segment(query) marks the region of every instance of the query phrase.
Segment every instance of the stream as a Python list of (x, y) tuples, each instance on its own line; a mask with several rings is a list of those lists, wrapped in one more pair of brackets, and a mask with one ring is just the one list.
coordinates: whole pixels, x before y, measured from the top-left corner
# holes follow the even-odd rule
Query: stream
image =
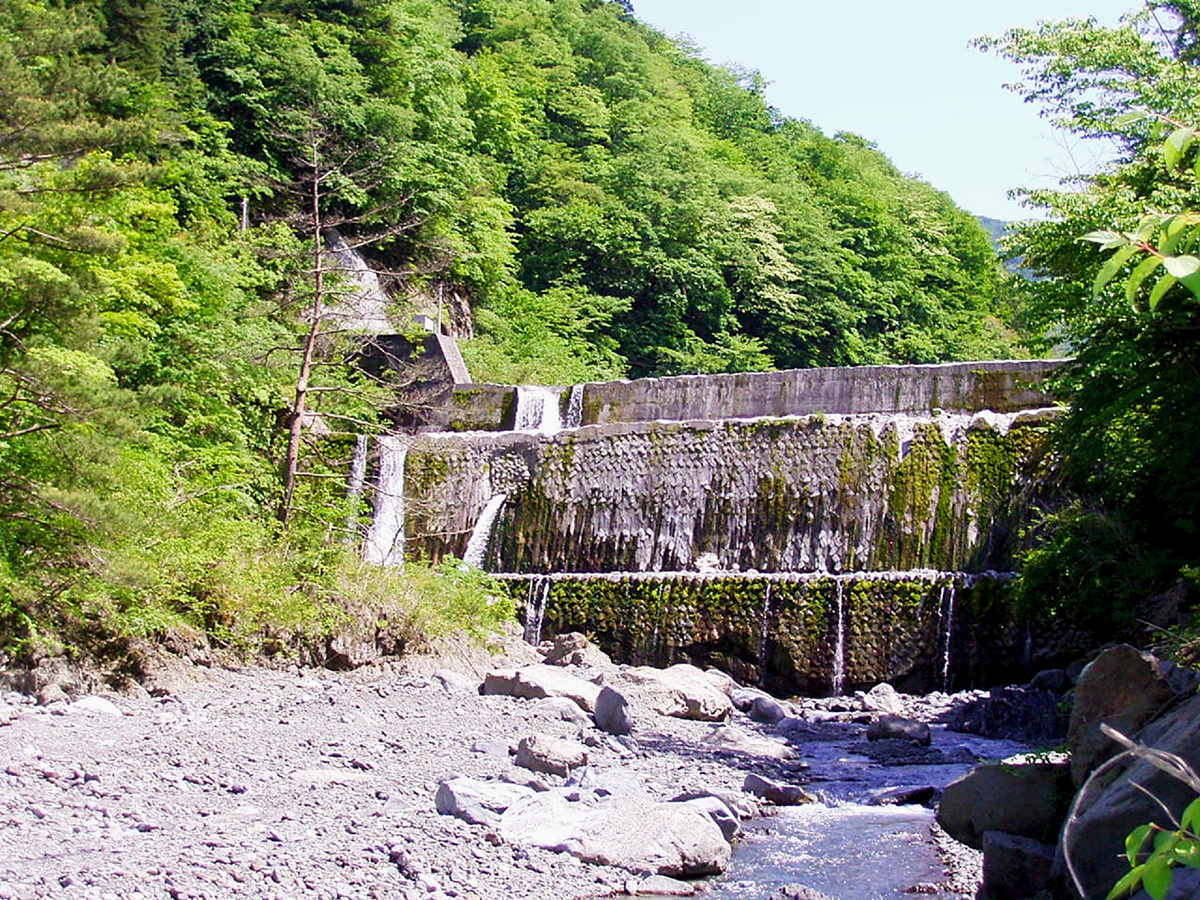
[[(975, 886), (968, 871), (965, 884), (952, 877), (931, 836), (933, 809), (919, 805), (868, 805), (872, 797), (890, 788), (941, 787), (971, 770), (971, 762), (924, 765), (882, 765), (855, 751), (863, 746), (863, 727), (848, 724), (829, 728), (845, 737), (795, 743), (801, 758), (810, 763), (811, 782), (806, 787), (823, 802), (779, 809), (777, 814), (745, 823), (744, 833), (735, 845), (732, 861), (725, 874), (709, 882), (703, 896), (717, 900), (769, 900), (784, 885), (802, 884), (838, 900), (898, 900), (918, 895), (947, 899), (973, 896)], [(1001, 759), (1030, 749), (1023, 744), (945, 731), (944, 726), (933, 726), (932, 748), (955, 758)], [(974, 852), (945, 838), (956, 849), (955, 856), (971, 864)]]

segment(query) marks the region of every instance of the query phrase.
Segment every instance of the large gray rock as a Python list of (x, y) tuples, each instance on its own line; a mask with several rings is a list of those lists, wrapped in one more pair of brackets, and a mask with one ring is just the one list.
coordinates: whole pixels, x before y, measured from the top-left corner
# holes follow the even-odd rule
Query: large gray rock
[(587, 712), (593, 712), (600, 689), (597, 685), (565, 672), (562, 668), (541, 664), (537, 664), (516, 669), (499, 669), (488, 673), (483, 682), (482, 693), (486, 695), (507, 695), (521, 698), (538, 699), (549, 697), (565, 697), (574, 701)]
[(1055, 855), (1055, 847), (1029, 838), (988, 830), (983, 837), (983, 882), (979, 900), (1024, 900), (1047, 886), (1051, 876)]
[(799, 884), (792, 884), (783, 886), (771, 895), (770, 900), (833, 900), (829, 896), (812, 888)]
[(595, 707), (594, 718), (596, 726), (606, 732), (616, 735), (626, 735), (632, 732), (634, 724), (634, 720), (627, 701), (623, 694), (611, 687), (605, 686), (599, 692)]
[(731, 848), (710, 816), (685, 804), (657, 802), (630, 796), (593, 806), (572, 802), (555, 793), (544, 793), (521, 800), (509, 807), (500, 820), (499, 833), (509, 843), (568, 853), (584, 862), (621, 867), (634, 872), (679, 877), (695, 877), (723, 872), (729, 863)]
[(990, 763), (978, 766), (969, 773), (946, 786), (937, 808), (937, 821), (955, 839), (976, 849), (982, 849), (985, 831), (998, 831), (1050, 843), (1054, 841), (1072, 799), (1072, 789), (1067, 763), (1035, 763), (1001, 764)]
[(995, 689), (987, 696), (961, 705), (952, 710), (946, 722), (949, 730), (1011, 740), (1016, 740), (1037, 746), (1060, 744), (1067, 735), (1068, 713), (1064, 710), (1061, 695), (1037, 688), (1016, 686)]
[(719, 797), (709, 794), (681, 800), (671, 801), (699, 810), (709, 816), (720, 829), (726, 841), (732, 841), (740, 831), (740, 820), (731, 808)]
[(769, 696), (758, 696), (753, 699), (748, 711), (749, 717), (758, 722), (769, 724), (774, 724), (789, 716), (790, 712), (784, 705), (777, 700)]
[(1185, 688), (1187, 681), (1173, 665), (1127, 645), (1119, 645), (1103, 652), (1084, 669), (1075, 691), (1075, 698), (1068, 729), (1068, 742), (1071, 753), (1071, 770), (1076, 786), (1081, 785), (1091, 771), (1121, 749), (1099, 730), (1102, 722), (1130, 736), (1176, 697), (1177, 688)]
[(554, 719), (559, 719), (584, 728), (592, 726), (592, 719), (575, 701), (565, 697), (547, 697), (532, 703), (531, 712), (541, 715)]
[[(1060, 854), (1068, 853), (1084, 885), (1086, 896), (1106, 894), (1116, 880), (1129, 869), (1123, 850), (1125, 838), (1135, 827), (1152, 822), (1166, 828), (1175, 828), (1160, 804), (1164, 804), (1176, 818), (1197, 795), (1190, 788), (1142, 760), (1127, 767), (1108, 787), (1092, 783), (1079, 804), (1077, 818), (1066, 833), (1059, 849)], [(1182, 706), (1149, 725), (1136, 738), (1139, 743), (1177, 755), (1196, 771), (1200, 770), (1200, 698), (1195, 696)]]
[(587, 748), (576, 742), (535, 735), (523, 739), (519, 742), (514, 760), (517, 765), (532, 771), (565, 776), (573, 770), (586, 766), (588, 759)]
[(445, 815), (452, 815), (471, 823), (495, 828), (499, 826), (502, 813), (518, 800), (534, 795), (535, 791), (531, 788), (503, 782), (486, 782), (466, 777), (459, 777), (441, 782), (435, 796), (435, 806), (438, 812)]
[(734, 725), (718, 726), (702, 739), (705, 743), (724, 751), (741, 754), (746, 756), (766, 759), (787, 760), (795, 759), (797, 755), (794, 749), (783, 741), (756, 735)]
[(593, 644), (582, 633), (576, 632), (556, 635), (552, 645), (545, 654), (545, 663), (562, 667), (569, 665), (605, 668), (613, 665), (609, 656)]
[(815, 798), (799, 786), (782, 783), (758, 775), (754, 773), (746, 774), (743, 784), (743, 791), (754, 795), (776, 805), (799, 805), (815, 802)]
[(928, 725), (915, 720), (889, 714), (882, 714), (868, 726), (866, 736), (869, 741), (890, 740), (894, 739), (905, 740), (924, 746), (929, 746), (931, 742), (931, 731)]
[(729, 696), (699, 669), (687, 664), (678, 664), (665, 669), (646, 667), (630, 667), (623, 670), (615, 681), (608, 682), (636, 706), (641, 705), (661, 715), (705, 721), (724, 721), (732, 715), (733, 708)]
[(896, 714), (900, 714), (902, 710), (902, 704), (898, 693), (890, 684), (880, 683), (859, 696), (863, 709), (867, 711)]

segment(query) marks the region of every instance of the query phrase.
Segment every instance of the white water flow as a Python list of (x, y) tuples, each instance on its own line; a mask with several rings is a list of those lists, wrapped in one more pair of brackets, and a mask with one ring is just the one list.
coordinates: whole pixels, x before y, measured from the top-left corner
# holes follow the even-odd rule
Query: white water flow
[(564, 429), (576, 429), (582, 426), (584, 384), (575, 384), (571, 388), (568, 400), (567, 413), (564, 422)]
[(836, 586), (836, 629), (832, 667), (832, 692), (835, 697), (843, 694), (845, 685), (845, 637), (844, 580), (840, 579), (835, 580)]
[(483, 568), (489, 543), (495, 522), (506, 499), (506, 494), (497, 494), (489, 499), (481, 513), (467, 542), (462, 561), (477, 568)]
[(766, 673), (769, 642), (769, 634), (772, 623), (772, 582), (767, 582), (763, 605), (762, 624), (758, 644), (758, 657), (759, 679), (761, 685)]
[(379, 441), (379, 472), (375, 492), (375, 511), (373, 521), (365, 539), (363, 555), (367, 562), (385, 566), (401, 566), (404, 560), (405, 525), (404, 488), (404, 469), (408, 443), (405, 439), (395, 436), (380, 436)]
[(548, 388), (537, 386), (517, 386), (517, 403), (514, 430), (552, 435), (562, 430), (563, 426), (559, 405), (559, 394)]
[[(365, 435), (361, 434), (356, 437), (355, 449), (352, 456), (347, 484), (347, 498), (353, 501), (357, 501), (362, 495), (364, 490), (369, 444), (369, 438)], [(346, 535), (344, 540), (345, 544), (352, 544), (357, 536), (358, 519), (357, 502), (346, 522)]]
[(531, 578), (526, 600), (525, 614), (524, 639), (527, 643), (536, 646), (540, 643), (544, 617), (550, 594), (552, 583), (552, 579), (548, 576), (536, 576)]
[(957, 586), (953, 581), (942, 587), (944, 615), (944, 639), (941, 671), (942, 689), (948, 692), (950, 688), (951, 651), (954, 611)]

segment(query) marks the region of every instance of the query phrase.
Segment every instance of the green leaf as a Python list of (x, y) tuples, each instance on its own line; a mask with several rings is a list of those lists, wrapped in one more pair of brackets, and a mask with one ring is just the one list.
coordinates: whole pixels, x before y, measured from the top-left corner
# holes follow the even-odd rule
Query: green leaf
[(1111, 258), (1104, 264), (1098, 273), (1093, 285), (1093, 296), (1098, 296), (1105, 287), (1135, 253), (1139, 252), (1139, 248), (1135, 246), (1125, 246), (1115, 252)]
[(1105, 900), (1114, 900), (1127, 894), (1133, 893), (1141, 883), (1145, 865), (1138, 865), (1125, 874), (1113, 887), (1107, 896)]
[(1200, 797), (1196, 797), (1186, 808), (1183, 813), (1180, 821), (1181, 827), (1185, 830), (1196, 831), (1197, 817), (1200, 816)]
[(1084, 235), (1079, 239), (1099, 244), (1101, 250), (1113, 249), (1129, 243), (1128, 237), (1122, 233), (1111, 230), (1097, 230)]
[(1168, 273), (1179, 279), (1184, 279), (1200, 271), (1200, 258), (1190, 255), (1166, 257), (1163, 262)]
[(1126, 300), (1132, 304), (1137, 292), (1146, 278), (1150, 276), (1163, 262), (1161, 258), (1151, 254), (1137, 266), (1126, 283), (1125, 288)]
[(1195, 137), (1196, 132), (1194, 128), (1185, 126), (1176, 129), (1166, 140), (1163, 147), (1164, 160), (1168, 169), (1173, 169), (1177, 166)]
[(1156, 856), (1147, 861), (1142, 877), (1144, 887), (1153, 900), (1164, 900), (1171, 883), (1172, 873), (1167, 858)]
[(1114, 126), (1119, 128), (1123, 128), (1146, 120), (1155, 118), (1153, 114), (1144, 110), (1136, 110), (1124, 114), (1116, 118), (1113, 122)]
[(1152, 290), (1149, 300), (1149, 305), (1151, 310), (1155, 310), (1163, 297), (1171, 287), (1178, 283), (1178, 279), (1168, 273), (1161, 277)]
[(1147, 824), (1134, 829), (1127, 837), (1125, 842), (1126, 854), (1132, 868), (1138, 864), (1137, 858), (1147, 838), (1153, 829), (1153, 825)]

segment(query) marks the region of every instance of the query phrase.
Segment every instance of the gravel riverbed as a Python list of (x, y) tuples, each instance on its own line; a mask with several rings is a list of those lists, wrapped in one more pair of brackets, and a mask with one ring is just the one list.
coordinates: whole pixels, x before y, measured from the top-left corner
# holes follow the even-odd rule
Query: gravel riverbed
[[(41, 704), (15, 691), (0, 695), (0, 898), (306, 898), (570, 900), (623, 893), (631, 874), (618, 868), (584, 864), (567, 854), (509, 845), (493, 830), (436, 812), (433, 801), (440, 779), (457, 775), (525, 781), (533, 774), (513, 766), (509, 750), (530, 734), (581, 740), (589, 746), (589, 768), (634, 776), (658, 800), (689, 790), (739, 792), (747, 772), (800, 783), (808, 767), (803, 760), (777, 761), (724, 750), (706, 741), (714, 724), (661, 716), (639, 723), (632, 742), (622, 743), (591, 726), (566, 720), (552, 703), (478, 694), (482, 671), (499, 662), (467, 655), (349, 673), (198, 666), (158, 697), (143, 691)], [(972, 876), (960, 865), (947, 887), (973, 893)], [(511, 649), (513, 666), (537, 659), (533, 648)], [(738, 713), (736, 723), (750, 731), (759, 727)]]

